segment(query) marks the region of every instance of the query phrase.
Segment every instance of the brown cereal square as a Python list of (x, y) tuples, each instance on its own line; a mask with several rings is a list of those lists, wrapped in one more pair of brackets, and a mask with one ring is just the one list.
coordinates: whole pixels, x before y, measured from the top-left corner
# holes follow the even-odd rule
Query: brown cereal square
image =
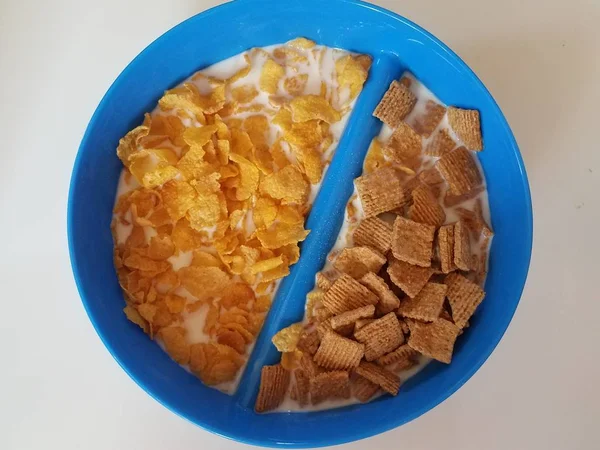
[(448, 108), (448, 121), (452, 129), (469, 150), (479, 151), (483, 150), (483, 145), (481, 131), (480, 118), (479, 111), (475, 110), (469, 110), (452, 107)]
[(367, 361), (372, 361), (387, 353), (392, 351), (404, 343), (404, 335), (401, 328), (395, 313), (391, 312), (381, 318), (373, 321), (355, 332), (354, 336), (358, 342), (365, 343), (364, 356)]
[(320, 308), (315, 308), (313, 312), (314, 316), (314, 317), (318, 323), (322, 323), (322, 322), (326, 321), (333, 315), (331, 311), (325, 307), (318, 307)]
[(333, 327), (331, 325), (330, 319), (329, 319), (322, 322), (317, 325), (316, 330), (320, 339), (322, 339), (327, 332), (329, 331), (333, 331)]
[(394, 80), (373, 112), (373, 116), (377, 118), (392, 128), (395, 129), (410, 112), (413, 108), (417, 100), (414, 94), (403, 84)]
[(396, 171), (390, 167), (382, 167), (372, 172), (355, 179), (355, 183), (366, 218), (373, 217), (385, 212), (397, 209), (403, 206), (407, 203), (408, 199), (403, 189), (400, 177)]
[(313, 378), (322, 373), (326, 370), (317, 365), (312, 356), (306, 353), (305, 352), (300, 360), (300, 368), (305, 371), (309, 378)]
[(460, 270), (469, 271), (472, 264), (472, 257), (470, 245), (470, 239), (468, 230), (464, 222), (461, 220), (454, 225), (454, 263)]
[(443, 202), (446, 207), (453, 207), (462, 203), (466, 202), (475, 198), (485, 191), (485, 186), (481, 186), (474, 188), (465, 194), (460, 195), (456, 195), (452, 194), (449, 190), (445, 193)]
[(378, 303), (378, 299), (376, 295), (347, 274), (342, 274), (333, 284), (331, 288), (325, 293), (323, 300), (323, 306), (329, 310), (333, 314), (338, 314), (367, 305), (374, 305)]
[(393, 255), (396, 259), (412, 264), (423, 267), (430, 267), (431, 263), (435, 230), (435, 226), (420, 223), (398, 216), (395, 220), (393, 229), (392, 242), (391, 246)]
[(376, 359), (376, 363), (382, 366), (386, 366), (397, 363), (404, 360), (415, 360), (418, 356), (418, 352), (412, 348), (408, 344), (404, 344), (399, 347), (393, 351), (382, 356)]
[(425, 155), (436, 157), (440, 157), (454, 149), (456, 147), (456, 143), (446, 130), (441, 129), (431, 139), (426, 146), (424, 151)]
[(384, 315), (398, 308), (400, 301), (394, 292), (389, 287), (383, 279), (374, 273), (370, 272), (366, 274), (359, 280), (361, 284), (365, 286), (379, 297), (379, 302), (377, 305), (377, 311), (379, 314)]
[(355, 326), (354, 330), (355, 332), (363, 327), (368, 324), (373, 322), (376, 319), (360, 319), (355, 322)]
[(371, 318), (375, 315), (375, 305), (367, 305), (362, 307), (342, 313), (338, 315), (334, 316), (330, 319), (333, 330), (337, 331), (351, 324), (353, 331), (355, 322), (360, 319)]
[(379, 385), (376, 384), (359, 375), (355, 375), (355, 376), (351, 382), (351, 390), (354, 397), (363, 403), (369, 401), (379, 390)]
[(357, 366), (364, 355), (365, 346), (361, 343), (343, 337), (332, 331), (327, 331), (322, 339), (319, 348), (314, 357), (314, 361), (320, 366), (329, 370), (346, 370)]
[(440, 184), (444, 182), (444, 179), (437, 168), (437, 167), (433, 166), (428, 169), (426, 169), (419, 173), (418, 180), (425, 184), (429, 186), (435, 186)]
[(406, 123), (402, 122), (398, 126), (394, 131), (389, 139), (383, 148), (383, 152), (386, 157), (393, 162), (399, 165), (407, 167), (411, 169), (417, 169), (420, 164), (422, 149), (422, 137), (418, 134)]
[(391, 243), (392, 233), (392, 226), (386, 222), (376, 217), (373, 217), (362, 220), (353, 233), (353, 239), (355, 245), (372, 247), (384, 255), (389, 251)]
[(349, 398), (351, 395), (349, 377), (348, 372), (344, 371), (331, 371), (322, 373), (310, 380), (310, 391), (311, 403), (314, 405), (318, 404), (328, 399), (337, 398)]
[(319, 346), (320, 342), (320, 338), (318, 333), (315, 329), (311, 331), (303, 331), (299, 339), (297, 344), (297, 348), (303, 352), (313, 355), (315, 354)]
[(386, 258), (376, 250), (366, 246), (359, 246), (357, 247), (348, 247), (343, 249), (337, 257), (333, 264), (336, 269), (346, 273), (355, 279), (359, 279), (368, 272), (378, 272), (386, 262)]
[(399, 322), (402, 330), (406, 337), (409, 333), (410, 335), (410, 330), (406, 321), (400, 318), (399, 317)]
[(302, 407), (308, 404), (309, 391), (310, 387), (310, 379), (307, 373), (303, 369), (299, 368), (294, 371), (294, 374), (296, 399), (301, 407)]
[(408, 218), (413, 221), (431, 225), (437, 228), (445, 222), (446, 216), (444, 210), (433, 193), (431, 188), (425, 184), (421, 184), (412, 190), (411, 196), (412, 198), (412, 203), (408, 210)]
[(424, 323), (411, 320), (408, 322), (411, 333), (407, 344), (417, 351), (427, 356), (447, 364), (451, 362), (454, 344), (460, 330), (455, 324), (443, 319), (439, 319), (431, 323)]
[(451, 273), (446, 278), (444, 282), (448, 287), (447, 295), (452, 312), (453, 319), (457, 327), (463, 329), (474, 312), (485, 296), (485, 292), (477, 285), (458, 273)]
[(399, 390), (401, 381), (399, 377), (395, 374), (378, 365), (368, 362), (363, 362), (355, 369), (355, 373), (380, 386), (385, 391), (395, 396)]
[(321, 272), (317, 272), (316, 277), (316, 286), (321, 289), (321, 290), (326, 291), (330, 288), (333, 282), (332, 280)]
[(446, 225), (439, 228), (437, 235), (437, 247), (441, 265), (441, 271), (446, 274), (456, 270), (456, 266), (454, 262), (454, 224)]
[(446, 112), (446, 108), (432, 100), (428, 100), (425, 105), (424, 113), (416, 117), (411, 124), (414, 130), (419, 134), (427, 138), (432, 134), (442, 120)]
[(283, 368), (280, 364), (269, 366), (263, 366), (261, 372), (261, 378), (258, 396), (256, 400), (255, 407), (255, 412), (263, 412), (275, 409), (281, 404), (286, 394), (290, 380), (290, 372)]
[(415, 297), (425, 285), (434, 272), (434, 270), (430, 267), (421, 267), (412, 265), (400, 260), (392, 259), (388, 266), (387, 271), (393, 283), (400, 288), (411, 298)]
[(405, 299), (401, 304), (397, 312), (400, 316), (427, 322), (432, 322), (438, 319), (443, 308), (444, 302), (446, 296), (447, 286), (443, 284), (428, 282), (414, 298)]
[(460, 196), (468, 193), (482, 184), (482, 177), (478, 167), (470, 151), (464, 147), (460, 147), (450, 152), (445, 154), (438, 160), (437, 165), (438, 169), (448, 183), (449, 187), (448, 192), (453, 195)]

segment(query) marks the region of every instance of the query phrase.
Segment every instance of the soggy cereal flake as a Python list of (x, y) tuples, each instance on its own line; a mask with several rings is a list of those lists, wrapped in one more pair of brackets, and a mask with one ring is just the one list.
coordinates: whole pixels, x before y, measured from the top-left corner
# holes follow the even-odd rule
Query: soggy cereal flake
[(157, 235), (152, 237), (149, 244), (148, 251), (148, 257), (154, 260), (164, 260), (168, 258), (174, 254), (175, 247), (170, 236), (166, 235), (162, 236)]
[(243, 358), (232, 348), (225, 345), (214, 343), (199, 343), (191, 346), (190, 351), (190, 370), (202, 380), (206, 384), (210, 386), (233, 380), (237, 372), (244, 362)]
[(268, 228), (275, 220), (277, 216), (278, 210), (277, 204), (274, 200), (269, 197), (259, 197), (256, 201), (253, 211), (253, 220), (255, 225), (257, 229)]
[(316, 46), (315, 42), (306, 38), (302, 37), (298, 37), (290, 41), (285, 45), (287, 45), (294, 48), (303, 49), (310, 49)]
[(341, 114), (333, 108), (329, 102), (321, 96), (310, 94), (296, 97), (290, 102), (290, 107), (292, 114), (292, 118), (293, 122), (305, 122), (311, 120), (323, 120), (323, 121), (331, 124), (337, 122), (341, 119)]
[(373, 116), (377, 118), (393, 129), (398, 127), (413, 108), (416, 103), (416, 96), (405, 86), (394, 79), (373, 113)]
[(270, 94), (276, 94), (278, 90), (278, 85), (280, 80), (285, 74), (285, 69), (280, 65), (270, 58), (268, 58), (263, 66), (259, 82), (260, 89)]
[(386, 163), (381, 142), (376, 138), (374, 138), (371, 143), (364, 161), (363, 166), (363, 174), (367, 174), (372, 172), (385, 165)]
[(297, 156), (306, 177), (311, 184), (315, 184), (319, 183), (322, 177), (324, 166), (321, 154), (317, 150), (311, 149), (298, 149), (298, 154)]
[(318, 404), (328, 399), (341, 398), (349, 398), (351, 394), (349, 380), (348, 372), (344, 371), (331, 371), (319, 374), (310, 380), (310, 389), (311, 403), (314, 405)]
[(420, 164), (420, 157), (422, 149), (422, 138), (410, 126), (402, 121), (395, 130), (383, 148), (383, 152), (385, 156), (395, 163), (413, 169), (417, 169)]
[(360, 55), (363, 57), (358, 57), (351, 55), (347, 55), (337, 59), (335, 64), (336, 72), (336, 76), (338, 84), (341, 88), (348, 87), (350, 92), (350, 100), (355, 99), (362, 89), (363, 85), (367, 78), (371, 60), (367, 55)]
[(357, 374), (378, 385), (385, 391), (395, 396), (398, 392), (400, 387), (401, 381), (398, 376), (382, 367), (372, 363), (363, 361), (355, 370)]
[(323, 336), (319, 347), (314, 357), (314, 361), (320, 366), (329, 370), (346, 370), (358, 366), (364, 354), (364, 345), (355, 341), (343, 337), (332, 331), (326, 331)]
[(279, 352), (292, 352), (296, 350), (298, 341), (303, 330), (302, 323), (296, 323), (282, 329), (273, 336), (272, 341), (275, 346)]
[(430, 267), (433, 248), (433, 240), (435, 232), (435, 227), (433, 226), (412, 221), (399, 216), (395, 219), (392, 240), (392, 252), (395, 258), (405, 262), (423, 267)]
[(392, 258), (388, 266), (387, 271), (393, 283), (400, 288), (411, 298), (415, 297), (425, 285), (434, 272), (433, 268), (415, 266), (405, 262)]
[(264, 177), (260, 184), (260, 191), (275, 199), (279, 199), (287, 203), (305, 203), (311, 187), (297, 167), (289, 165), (278, 171)]
[(429, 156), (440, 157), (454, 149), (456, 146), (456, 144), (452, 138), (446, 130), (441, 129), (433, 136), (425, 148), (424, 153)]
[(424, 323), (412, 320), (408, 322), (411, 333), (408, 340), (408, 345), (417, 351), (427, 356), (447, 364), (451, 362), (454, 344), (460, 330), (455, 324), (444, 319), (439, 319), (432, 323)]
[(365, 213), (365, 217), (369, 218), (385, 212), (397, 209), (405, 205), (408, 200), (406, 196), (399, 177), (396, 171), (389, 167), (384, 167), (354, 180)]
[(329, 290), (325, 294), (323, 300), (323, 304), (332, 314), (338, 314), (367, 305), (374, 305), (378, 303), (378, 297), (373, 293), (354, 279), (348, 275), (344, 274), (337, 278)]
[(165, 166), (163, 167), (158, 167), (151, 172), (148, 172), (143, 175), (142, 181), (142, 185), (147, 188), (153, 188), (159, 186), (176, 177), (179, 175), (179, 171), (175, 167), (171, 166)]
[(305, 89), (306, 84), (308, 80), (308, 74), (302, 74), (291, 77), (284, 79), (284, 88), (288, 94), (293, 96), (297, 96), (303, 93)]
[(256, 231), (256, 235), (264, 247), (268, 249), (274, 249), (282, 247), (286, 245), (296, 243), (304, 240), (309, 233), (309, 230), (304, 230), (303, 223), (291, 224), (280, 223), (273, 225), (267, 229), (261, 229)]
[(171, 237), (176, 249), (183, 252), (192, 250), (204, 244), (206, 239), (205, 235), (193, 229), (187, 219), (183, 218), (176, 223), (172, 232)]
[(220, 296), (224, 289), (229, 285), (230, 281), (229, 276), (219, 268), (215, 267), (200, 267), (190, 266), (181, 268), (178, 272), (182, 286), (186, 288), (190, 293), (200, 299), (216, 296)]
[(140, 314), (137, 309), (132, 306), (128, 304), (123, 310), (128, 320), (134, 323), (140, 327), (145, 333), (149, 334), (150, 328), (147, 320), (143, 318)]
[(406, 298), (401, 304), (397, 312), (400, 316), (427, 322), (432, 322), (438, 319), (442, 311), (446, 296), (447, 286), (443, 284), (428, 282), (414, 298)]
[(185, 328), (178, 326), (173, 327), (167, 327), (160, 329), (157, 336), (161, 339), (165, 346), (165, 350), (173, 360), (180, 364), (188, 364), (190, 356), (190, 347), (186, 339), (186, 332)]
[(186, 298), (180, 296), (175, 294), (170, 294), (165, 297), (165, 303), (170, 313), (174, 314), (178, 314), (183, 312), (187, 302)]
[(421, 184), (411, 191), (411, 195), (412, 199), (412, 203), (408, 210), (408, 218), (413, 221), (434, 226), (436, 228), (441, 226), (445, 222), (446, 216), (444, 210), (433, 193), (431, 188), (425, 184)]
[(367, 361), (372, 361), (387, 353), (392, 351), (404, 343), (404, 336), (397, 318), (395, 312), (390, 312), (384, 316), (362, 327), (353, 334), (356, 340), (365, 344), (365, 351), (364, 356)]
[(231, 89), (231, 95), (233, 100), (238, 103), (243, 104), (247, 104), (251, 102), (257, 97), (259, 93), (253, 85), (243, 85)]
[(259, 181), (259, 170), (254, 164), (242, 156), (231, 152), (229, 158), (239, 166), (240, 174), (240, 185), (236, 191), (236, 196), (237, 200), (246, 200), (257, 190)]
[(344, 248), (335, 260), (333, 264), (336, 269), (346, 273), (355, 279), (359, 279), (368, 272), (378, 272), (386, 262), (386, 258), (379, 252), (367, 246), (361, 246), (359, 247), (350, 247)]
[(306, 314), (309, 319), (314, 315), (314, 311), (317, 306), (321, 305), (324, 296), (324, 292), (320, 290), (313, 290), (307, 294), (306, 307)]
[(367, 273), (359, 280), (361, 284), (365, 286), (379, 297), (379, 302), (377, 305), (377, 310), (379, 314), (386, 314), (397, 309), (400, 304), (400, 301), (394, 292), (389, 287), (383, 279), (372, 272)]
[(184, 181), (172, 180), (164, 184), (160, 192), (166, 209), (173, 222), (175, 222), (184, 217), (187, 212), (194, 204), (196, 196), (196, 191), (190, 184)]
[(480, 118), (479, 111), (475, 110), (469, 110), (452, 107), (448, 108), (448, 122), (459, 138), (469, 150), (480, 151), (483, 149), (483, 145), (481, 133)]
[(258, 396), (256, 400), (255, 407), (255, 412), (263, 412), (275, 409), (282, 403), (289, 386), (290, 378), (290, 372), (283, 368), (280, 364), (269, 366), (263, 366), (261, 370), (261, 378)]
[(477, 285), (458, 273), (451, 273), (446, 278), (444, 282), (448, 287), (447, 295), (452, 311), (452, 317), (457, 327), (461, 329), (465, 327), (471, 317), (485, 296), (485, 292)]
[(467, 193), (481, 185), (483, 180), (476, 163), (468, 149), (461, 147), (443, 155), (437, 162), (437, 167), (449, 185), (449, 193), (459, 196)]
[(292, 146), (307, 149), (318, 147), (322, 142), (324, 138), (322, 129), (319, 120), (310, 120), (304, 122), (292, 123), (286, 130), (284, 128), (283, 139)]
[(234, 331), (226, 329), (220, 329), (217, 333), (217, 341), (219, 344), (226, 345), (232, 348), (237, 352), (241, 354), (245, 353), (246, 343), (244, 338), (238, 331)]
[(255, 274), (268, 271), (280, 266), (285, 263), (281, 255), (275, 257), (261, 260), (254, 264), (250, 269), (251, 273)]

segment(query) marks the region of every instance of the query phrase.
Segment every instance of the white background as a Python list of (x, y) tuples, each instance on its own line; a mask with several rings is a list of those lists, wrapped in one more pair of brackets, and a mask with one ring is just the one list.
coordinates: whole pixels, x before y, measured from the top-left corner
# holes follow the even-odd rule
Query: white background
[[(518, 311), (502, 342), (480, 371), (450, 399), (410, 424), (363, 442), (346, 445), (344, 449), (544, 449), (600, 449), (597, 421), (600, 417), (600, 275), (598, 230), (600, 226), (600, 136), (598, 123), (600, 96), (600, 3), (593, 0), (507, 0), (494, 2), (481, 0), (391, 0), (377, 2), (419, 23), (453, 48), (479, 75), (500, 104), (518, 140), (528, 170), (534, 205), (534, 250), (529, 278)], [(218, 2), (214, 1), (116, 0), (0, 0), (0, 116), (1, 150), (0, 229), (3, 254), (0, 273), (0, 449), (240, 449), (244, 446), (212, 435), (175, 416), (144, 393), (116, 364), (96, 335), (81, 305), (71, 274), (66, 243), (66, 200), (73, 159), (88, 121), (105, 91), (123, 68), (145, 46), (169, 28)]]

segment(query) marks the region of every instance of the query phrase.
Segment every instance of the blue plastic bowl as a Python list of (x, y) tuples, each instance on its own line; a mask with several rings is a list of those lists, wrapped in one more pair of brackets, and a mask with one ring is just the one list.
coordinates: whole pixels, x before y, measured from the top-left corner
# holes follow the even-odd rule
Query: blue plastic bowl
[[(516, 309), (528, 271), (532, 241), (532, 210), (526, 174), (514, 137), (495, 100), (465, 63), (434, 36), (402, 17), (369, 4), (350, 0), (313, 0), (293, 1), (271, 0), (239, 0), (201, 13), (170, 30), (144, 50), (121, 74), (103, 98), (89, 124), (79, 150), (72, 175), (68, 209), (68, 237), (74, 276), (87, 313), (103, 342), (124, 370), (149, 394), (177, 414), (210, 431), (245, 443), (282, 447), (313, 447), (344, 443), (380, 433), (403, 424), (423, 414), (451, 395), (475, 373), (499, 342)], [(128, 322), (122, 312), (124, 304), (112, 261), (111, 214), (121, 164), (114, 152), (120, 137), (142, 121), (144, 111), (152, 110), (162, 93), (197, 70), (252, 47), (284, 42), (297, 36), (305, 36), (322, 44), (372, 55), (374, 59), (369, 76), (307, 222), (312, 231), (302, 247), (302, 256), (281, 287), (259, 338), (238, 392), (231, 397), (209, 388), (180, 367), (134, 325)], [(276, 362), (277, 354), (269, 340), (276, 330), (302, 318), (305, 294), (312, 288), (315, 272), (321, 267), (341, 225), (345, 204), (352, 191), (352, 179), (359, 175), (368, 144), (381, 125), (370, 114), (392, 80), (408, 69), (446, 103), (480, 110), (486, 151), (479, 154), (487, 179), (495, 235), (490, 258), (490, 270), (486, 285), (487, 296), (456, 348), (452, 364), (430, 363), (424, 370), (404, 384), (398, 397), (383, 397), (371, 403), (322, 412), (256, 415), (253, 411), (261, 365)]]

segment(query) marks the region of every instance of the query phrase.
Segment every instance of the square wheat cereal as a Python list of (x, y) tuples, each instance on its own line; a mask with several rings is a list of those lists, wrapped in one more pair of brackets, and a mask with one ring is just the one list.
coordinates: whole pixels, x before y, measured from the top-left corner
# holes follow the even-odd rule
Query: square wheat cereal
[(382, 167), (368, 174), (362, 176), (355, 179), (355, 183), (366, 218), (374, 217), (382, 213), (397, 209), (403, 206), (407, 203), (408, 199), (404, 191), (399, 174), (392, 167)]
[(437, 245), (438, 255), (440, 259), (442, 273), (446, 274), (456, 270), (456, 266), (454, 262), (454, 227), (453, 223), (448, 225), (445, 225), (439, 228), (437, 235)]
[(446, 215), (443, 208), (434, 195), (431, 188), (425, 184), (421, 184), (412, 190), (411, 196), (412, 198), (412, 203), (408, 210), (408, 218), (413, 221), (431, 225), (437, 228), (441, 226), (446, 221)]
[(296, 399), (301, 407), (302, 407), (308, 404), (309, 393), (310, 385), (310, 379), (308, 375), (302, 368), (297, 368), (299, 369), (294, 370), (294, 375)]
[(366, 325), (354, 333), (356, 340), (365, 344), (364, 352), (364, 356), (367, 361), (372, 361), (387, 353), (392, 351), (404, 343), (404, 335), (397, 318), (395, 312), (391, 312), (380, 318)]
[(449, 190), (445, 193), (443, 201), (445, 207), (453, 207), (461, 204), (471, 200), (475, 198), (485, 191), (485, 186), (479, 186), (464, 194), (460, 195), (456, 195), (452, 194)]
[(458, 196), (468, 193), (481, 185), (483, 180), (478, 167), (470, 151), (463, 147), (460, 147), (450, 152), (445, 154), (438, 160), (437, 165), (438, 169), (448, 183), (449, 187), (448, 192), (453, 195)]
[(444, 182), (444, 178), (440, 173), (436, 166), (433, 166), (428, 169), (421, 171), (418, 176), (418, 180), (425, 184), (429, 186), (435, 186), (440, 184)]
[(409, 344), (404, 344), (399, 347), (393, 351), (382, 356), (377, 358), (376, 362), (378, 365), (385, 366), (391, 365), (404, 360), (414, 360), (418, 357), (419, 353), (408, 345)]
[(321, 368), (314, 360), (312, 356), (306, 353), (305, 352), (300, 360), (300, 368), (305, 371), (309, 378), (313, 378), (321, 373), (325, 372), (325, 369)]
[(426, 146), (424, 151), (425, 155), (436, 157), (440, 157), (454, 149), (456, 147), (456, 143), (447, 131), (442, 129), (437, 132), (431, 139)]
[(355, 332), (363, 327), (368, 324), (373, 322), (373, 321), (377, 319), (369, 318), (371, 319), (359, 319), (355, 322), (355, 326), (354, 330)]
[(373, 116), (377, 118), (394, 130), (410, 112), (413, 108), (416, 102), (416, 96), (404, 85), (394, 80), (373, 112)]
[(333, 284), (331, 288), (325, 293), (323, 300), (323, 306), (333, 314), (338, 314), (367, 305), (374, 305), (378, 303), (378, 297), (368, 289), (347, 274), (342, 274)]
[(379, 390), (379, 385), (375, 384), (363, 377), (355, 374), (354, 378), (351, 381), (351, 391), (354, 397), (363, 403), (369, 401)]
[(324, 334), (319, 347), (314, 357), (314, 361), (320, 366), (329, 370), (346, 370), (357, 366), (364, 355), (365, 346), (361, 343), (343, 337), (332, 331), (329, 331)]
[(328, 320), (333, 314), (330, 310), (323, 306), (316, 308), (313, 310), (313, 314), (315, 319), (317, 323), (321, 323)]
[(443, 284), (428, 282), (414, 298), (406, 298), (401, 304), (397, 312), (402, 317), (409, 318), (427, 322), (432, 322), (438, 319), (443, 308), (444, 302), (446, 296), (447, 286)]
[(458, 273), (451, 273), (446, 278), (444, 282), (448, 287), (447, 295), (452, 312), (452, 316), (455, 323), (460, 329), (464, 328), (470, 318), (485, 296), (485, 292), (477, 285)]
[(411, 333), (408, 340), (408, 344), (417, 351), (441, 362), (449, 364), (451, 362), (454, 344), (459, 333), (460, 329), (453, 323), (443, 319), (439, 319), (431, 323), (424, 323), (411, 320), (408, 322)]
[(411, 125), (416, 132), (426, 138), (430, 136), (442, 120), (446, 112), (446, 108), (434, 101), (428, 100), (425, 105), (423, 113), (416, 117), (411, 123)]
[(348, 372), (344, 371), (331, 371), (322, 373), (310, 380), (310, 391), (311, 403), (314, 405), (318, 404), (328, 399), (339, 398), (349, 398), (351, 395), (349, 377)]
[(469, 150), (479, 151), (483, 150), (483, 145), (481, 131), (479, 110), (469, 110), (452, 107), (448, 108), (448, 121), (452, 129)]
[(321, 272), (316, 273), (316, 286), (321, 289), (321, 290), (326, 291), (330, 288), (333, 282), (331, 279)]
[(365, 286), (379, 297), (379, 302), (377, 305), (377, 311), (379, 315), (384, 315), (398, 308), (400, 301), (394, 292), (390, 289), (385, 280), (374, 273), (369, 272), (358, 281)]
[(454, 225), (454, 263), (460, 270), (469, 271), (472, 264), (472, 258), (469, 232), (464, 222), (461, 220)]
[(431, 267), (421, 267), (412, 265), (400, 260), (392, 259), (389, 264), (387, 270), (390, 277), (391, 281), (410, 297), (415, 297), (426, 284), (434, 271)]
[(362, 307), (342, 313), (331, 318), (330, 321), (332, 328), (337, 332), (350, 324), (354, 330), (354, 325), (357, 320), (362, 319), (369, 318), (373, 318), (375, 311), (375, 305), (367, 305)]
[(424, 267), (430, 267), (433, 254), (433, 242), (435, 231), (435, 227), (430, 225), (420, 223), (398, 216), (395, 220), (393, 228), (392, 243), (391, 247), (393, 255), (396, 259), (412, 264)]
[(381, 253), (367, 246), (360, 246), (358, 247), (347, 247), (343, 249), (334, 261), (333, 265), (338, 270), (347, 274), (356, 279), (360, 279), (364, 275), (369, 272), (378, 272), (387, 260)]
[(407, 167), (415, 170), (419, 167), (422, 153), (422, 137), (418, 134), (407, 124), (403, 122), (398, 125), (383, 148), (383, 152), (386, 157), (393, 162), (399, 165)]
[(401, 381), (399, 377), (395, 374), (378, 365), (368, 362), (363, 362), (355, 369), (355, 373), (380, 386), (385, 391), (395, 396), (399, 390)]
[(355, 245), (372, 247), (384, 255), (389, 251), (391, 243), (392, 233), (392, 225), (376, 217), (373, 217), (362, 220), (353, 233), (353, 240)]
[(304, 330), (301, 334), (299, 339), (297, 345), (298, 350), (313, 355), (315, 354), (319, 346), (320, 342), (320, 338), (318, 333), (316, 330), (308, 331)]
[(290, 380), (290, 372), (283, 368), (280, 364), (269, 366), (263, 366), (261, 372), (261, 378), (259, 391), (255, 406), (255, 412), (263, 412), (275, 409), (280, 405), (284, 398), (287, 391)]

